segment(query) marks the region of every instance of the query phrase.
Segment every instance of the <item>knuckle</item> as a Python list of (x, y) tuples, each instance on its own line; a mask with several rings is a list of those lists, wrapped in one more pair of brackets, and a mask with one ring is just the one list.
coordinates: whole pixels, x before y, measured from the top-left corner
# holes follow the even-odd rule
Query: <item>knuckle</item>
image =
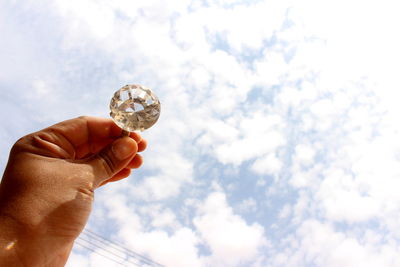
[(88, 188), (82, 187), (77, 189), (78, 193), (79, 193), (83, 196), (84, 196), (85, 199), (89, 199), (89, 200), (93, 201), (94, 197), (94, 190), (92, 188)]
[(31, 134), (20, 138), (15, 142), (11, 148), (10, 154), (15, 154), (22, 151), (30, 150), (34, 144), (34, 134)]
[(116, 167), (113, 160), (112, 159), (106, 152), (101, 152), (98, 154), (98, 158), (100, 162), (102, 168), (109, 178), (110, 177), (114, 175)]

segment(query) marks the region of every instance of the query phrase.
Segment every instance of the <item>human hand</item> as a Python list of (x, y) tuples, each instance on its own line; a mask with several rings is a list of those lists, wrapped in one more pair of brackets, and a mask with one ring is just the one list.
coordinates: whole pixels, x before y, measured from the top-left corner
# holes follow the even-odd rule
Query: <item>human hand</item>
[(137, 152), (143, 151), (148, 143), (137, 133), (131, 133), (129, 137), (121, 137), (121, 129), (109, 119), (90, 117), (81, 117), (60, 123), (40, 131), (28, 135), (22, 138), (13, 146), (0, 188), (0, 265), (5, 266), (64, 266), (74, 242), (83, 229), (91, 211), (95, 189), (109, 182), (119, 180), (129, 176), (132, 168), (138, 168), (142, 163), (142, 158)]

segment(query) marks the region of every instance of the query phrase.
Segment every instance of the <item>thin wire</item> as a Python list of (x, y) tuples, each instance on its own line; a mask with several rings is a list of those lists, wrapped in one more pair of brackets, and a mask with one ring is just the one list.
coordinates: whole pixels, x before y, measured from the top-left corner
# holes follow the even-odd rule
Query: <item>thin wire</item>
[(79, 241), (81, 240), (76, 240), (75, 243), (86, 249), (87, 249), (110, 260), (118, 264), (126, 267), (127, 266), (123, 264), (108, 256), (103, 254), (92, 248), (82, 244)]
[(89, 243), (91, 245), (103, 250), (108, 253), (123, 261), (127, 261), (128, 260), (119, 255), (107, 249), (101, 245), (96, 244), (96, 243), (89, 240), (87, 240), (81, 237), (79, 240), (82, 241)]
[[(116, 263), (122, 264), (122, 262), (127, 263), (133, 264), (136, 266), (153, 266), (162, 267), (164, 266), (151, 260), (131, 250), (101, 236), (86, 228), (82, 233), (77, 240), (85, 242), (104, 251), (105, 252), (110, 254), (122, 261)], [(106, 258), (110, 259), (110, 257), (103, 254), (92, 248), (85, 247), (80, 241), (79, 245), (92, 251)], [(125, 257), (124, 257), (115, 253), (115, 250), (118, 253), (123, 253)], [(114, 251), (111, 251), (110, 248), (114, 250)], [(131, 261), (135, 259), (135, 262)], [(90, 239), (88, 240), (84, 238)], [(112, 261), (116, 262), (115, 260)]]
[(87, 235), (87, 236), (97, 240), (98, 241), (107, 245), (113, 246), (113, 248), (120, 251), (121, 252), (126, 253), (130, 256), (144, 263), (149, 265), (162, 267), (164, 266), (150, 259), (131, 250), (123, 246), (122, 245), (107, 239), (99, 235), (88, 229), (85, 229), (82, 233)]
[[(110, 248), (115, 250), (118, 252), (122, 253), (127, 254), (128, 251), (126, 251), (119, 247), (113, 244), (109, 241), (101, 239), (101, 238), (96, 236), (92, 234), (92, 235), (88, 233), (83, 232), (83, 235), (81, 235), (81, 238), (83, 238), (83, 236), (90, 238), (89, 239), (101, 244), (105, 245), (107, 249), (111, 249)], [(88, 241), (91, 242), (93, 241)]]
[[(108, 247), (106, 247), (101, 244), (100, 245), (96, 242), (81, 238), (78, 239), (80, 245), (92, 251), (93, 252), (124, 266), (137, 266), (141, 267), (146, 266), (150, 267), (151, 265), (145, 264), (138, 262), (134, 262), (137, 260), (136, 259), (123, 257), (123, 256), (114, 253), (114, 252), (110, 251)], [(83, 244), (82, 241), (86, 243), (88, 244)]]
[(122, 245), (107, 239), (97, 234), (90, 230), (86, 229), (83, 233), (91, 237), (100, 241), (101, 242), (114, 247), (118, 250), (122, 252), (127, 253), (131, 256), (143, 262), (143, 263), (150, 264), (158, 266), (163, 266), (159, 264), (150, 259), (131, 250), (123, 246)]

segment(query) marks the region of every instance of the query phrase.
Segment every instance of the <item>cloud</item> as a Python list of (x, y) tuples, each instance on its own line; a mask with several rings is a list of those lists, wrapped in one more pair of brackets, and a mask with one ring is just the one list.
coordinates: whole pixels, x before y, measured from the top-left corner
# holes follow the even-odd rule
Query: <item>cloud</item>
[(287, 266), (309, 265), (326, 266), (352, 266), (361, 264), (363, 266), (395, 266), (397, 260), (395, 255), (398, 248), (391, 248), (385, 251), (373, 246), (358, 241), (357, 238), (335, 231), (332, 225), (326, 224), (313, 220), (305, 220), (297, 232), (298, 244), (298, 250), (292, 254), (290, 258), (287, 258)]
[[(133, 247), (139, 248), (138, 244), (140, 244), (140, 252), (148, 252), (151, 256), (153, 258), (167, 266), (202, 266), (198, 257), (198, 251), (195, 245), (198, 243), (197, 237), (193, 231), (187, 228), (182, 228), (170, 235), (166, 232), (162, 231), (154, 231), (137, 235), (133, 238), (129, 238), (125, 241)], [(128, 231), (124, 231), (125, 237), (134, 236)]]
[(327, 171), (324, 181), (322, 183), (318, 193), (318, 198), (321, 200), (328, 217), (332, 220), (339, 221), (346, 221), (350, 223), (368, 221), (380, 212), (380, 207), (376, 200), (367, 193), (360, 190), (361, 189), (353, 186), (357, 186), (353, 181), (352, 177), (343, 173), (342, 171), (336, 170)]
[(255, 199), (251, 197), (245, 199), (239, 204), (238, 209), (242, 212), (246, 213), (247, 212), (253, 212), (257, 211), (257, 203)]
[[(145, 1), (42, 1), (0, 4), (0, 32), (4, 40), (0, 45), (0, 76), (3, 131), (0, 146), (5, 151), (17, 137), (62, 119), (84, 114), (108, 116), (108, 102), (114, 90), (127, 83), (142, 83), (154, 89), (161, 99), (162, 112), (159, 122), (143, 135), (150, 141), (143, 167), (126, 180), (99, 190), (89, 226), (168, 266), (396, 266), (399, 247), (399, 198), (400, 148), (398, 142), (398, 66), (399, 62), (396, 5), (394, 1), (284, 1)], [(69, 265), (90, 266), (100, 264), (102, 258), (76, 247)], [(230, 203), (235, 203), (241, 216), (235, 213)], [(5, 165), (6, 155), (1, 158)]]
[(264, 230), (262, 226), (256, 223), (249, 226), (240, 216), (234, 214), (232, 210), (227, 204), (226, 199), (224, 194), (220, 192), (214, 192), (209, 195), (200, 207), (200, 213), (193, 219), (194, 223), (206, 245), (210, 248), (211, 254), (206, 260), (206, 265), (223, 266), (237, 266), (240, 264), (250, 263), (255, 261), (257, 257), (261, 257), (260, 250), (265, 246), (267, 242), (264, 236)]
[[(227, 43), (234, 53), (241, 53), (246, 52), (249, 50), (258, 49), (263, 46), (263, 43), (266, 39), (271, 38), (275, 31), (279, 30), (282, 26), (285, 18), (285, 14), (287, 6), (282, 2), (274, 1), (267, 2), (259, 1), (260, 2), (250, 3), (246, 5), (236, 5), (231, 8), (216, 8), (204, 9), (198, 13), (202, 14), (207, 13), (209, 19), (205, 23), (205, 24), (211, 35), (224, 35)], [(223, 6), (228, 3), (218, 3)], [(229, 4), (233, 4), (232, 1), (229, 1)], [(219, 19), (223, 16), (223, 20)]]
[[(184, 158), (180, 155), (169, 152), (168, 149), (164, 149), (165, 154), (153, 155), (151, 164), (159, 169), (159, 174), (157, 175), (148, 177), (140, 183), (132, 185), (132, 194), (148, 201), (156, 201), (161, 200), (175, 196), (178, 194), (182, 186), (186, 183), (191, 183), (193, 179), (192, 174), (193, 172), (192, 167), (192, 163)], [(168, 157), (164, 156), (168, 154)], [(152, 166), (148, 167), (152, 169)]]
[[(215, 154), (221, 163), (225, 164), (230, 163), (235, 165), (239, 165), (248, 160), (265, 155), (266, 153), (274, 151), (285, 143), (285, 139), (282, 132), (283, 123), (280, 117), (276, 115), (268, 115), (261, 112), (254, 112), (246, 116), (246, 115), (239, 114), (234, 116), (228, 121), (228, 125), (220, 122), (223, 128), (210, 129), (211, 134), (218, 129), (220, 137), (215, 135), (207, 136), (208, 131), (200, 140), (203, 144), (211, 143), (215, 148)], [(213, 140), (208, 138), (213, 137), (213, 136), (219, 139)], [(222, 131), (225, 127), (228, 131)]]
[(71, 254), (66, 265), (67, 267), (70, 266), (89, 266), (89, 261), (87, 257), (86, 256), (75, 253), (71, 253)]
[(255, 173), (260, 174), (273, 175), (279, 173), (282, 168), (283, 164), (282, 161), (277, 158), (273, 153), (270, 153), (265, 156), (257, 159), (252, 166), (252, 169)]
[(296, 162), (299, 162), (301, 165), (306, 166), (307, 166), (314, 162), (315, 152), (312, 147), (302, 144), (298, 144), (295, 148), (295, 153), (294, 157), (296, 157)]

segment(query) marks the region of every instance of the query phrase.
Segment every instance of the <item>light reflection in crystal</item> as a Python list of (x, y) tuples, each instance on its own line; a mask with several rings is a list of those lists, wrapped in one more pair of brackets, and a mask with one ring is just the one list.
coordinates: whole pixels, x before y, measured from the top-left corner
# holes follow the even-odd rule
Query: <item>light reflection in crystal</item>
[(160, 116), (160, 102), (155, 94), (150, 89), (140, 85), (127, 85), (116, 91), (110, 103), (111, 116), (119, 127), (129, 132), (138, 130), (142, 131), (154, 125)]

